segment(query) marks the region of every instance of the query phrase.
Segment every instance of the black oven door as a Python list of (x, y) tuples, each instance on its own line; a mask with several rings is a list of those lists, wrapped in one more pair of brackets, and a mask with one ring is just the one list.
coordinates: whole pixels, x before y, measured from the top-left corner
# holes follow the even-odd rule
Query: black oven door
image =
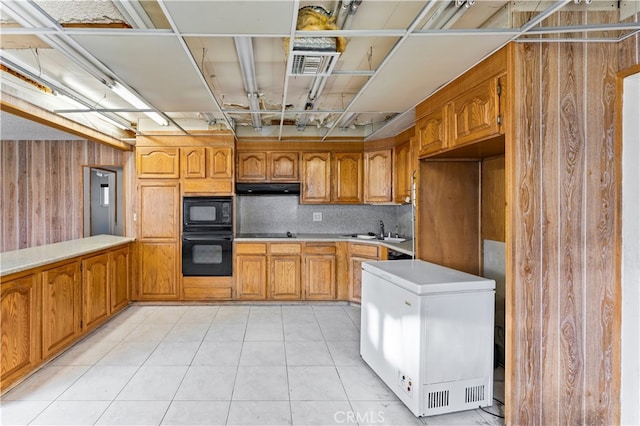
[(184, 233), (182, 240), (182, 272), (183, 276), (232, 276), (232, 235), (200, 234), (202, 233), (190, 234)]

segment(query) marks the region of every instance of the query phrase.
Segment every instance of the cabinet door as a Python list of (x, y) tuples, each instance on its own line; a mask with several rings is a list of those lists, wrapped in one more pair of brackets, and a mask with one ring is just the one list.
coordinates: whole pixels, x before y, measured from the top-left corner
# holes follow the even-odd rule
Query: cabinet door
[(127, 306), (129, 299), (129, 279), (130, 273), (129, 264), (130, 260), (129, 253), (129, 246), (112, 251), (110, 254), (111, 276), (110, 274), (110, 304), (111, 314)]
[(263, 255), (236, 255), (236, 278), (237, 298), (242, 299), (261, 300), (266, 298), (267, 268), (267, 257)]
[(0, 353), (1, 364), (0, 377), (0, 390), (3, 390), (32, 370), (40, 359), (40, 330), (39, 326), (40, 322), (38, 299), (38, 275), (32, 274), (21, 278), (2, 283), (0, 291), (0, 307), (2, 323), (0, 330), (0, 339), (2, 343), (2, 349)]
[(394, 152), (394, 201), (398, 203), (409, 203), (411, 195), (412, 171), (411, 143), (409, 141), (395, 147)]
[(136, 149), (136, 166), (138, 178), (179, 178), (180, 173), (179, 148), (175, 147), (140, 147)]
[(270, 297), (273, 299), (301, 299), (301, 261), (300, 256), (271, 256), (269, 269)]
[(334, 171), (333, 175), (334, 183), (334, 190), (332, 194), (332, 200), (337, 203), (341, 203), (358, 204), (363, 202), (363, 157), (362, 153), (334, 153)]
[(138, 272), (139, 282), (138, 294), (141, 299), (152, 300), (166, 300), (177, 299), (180, 293), (178, 283), (178, 259), (179, 245), (175, 242), (141, 242), (139, 245), (139, 268)]
[(241, 152), (237, 154), (237, 181), (242, 182), (264, 182), (267, 178), (267, 173), (266, 152)]
[(47, 358), (65, 347), (75, 339), (80, 334), (80, 266), (78, 261), (43, 271), (42, 294), (42, 350), (43, 358)]
[(335, 299), (336, 287), (336, 255), (305, 255), (305, 268), (304, 272), (305, 280), (305, 298), (309, 300), (330, 300)]
[(273, 152), (268, 155), (269, 160), (268, 177), (268, 181), (281, 182), (299, 182), (299, 154), (295, 152)]
[(110, 288), (109, 257), (109, 253), (104, 253), (82, 260), (82, 306), (83, 330), (88, 330), (98, 325), (107, 319), (110, 313)]
[(349, 271), (350, 291), (350, 301), (360, 302), (361, 298), (361, 288), (362, 266), (362, 262), (380, 259), (380, 249), (378, 245), (350, 243)]
[(392, 202), (392, 150), (388, 149), (375, 151), (365, 152), (365, 194), (364, 198), (366, 203)]
[(416, 128), (416, 135), (419, 146), (418, 150), (420, 156), (426, 155), (437, 152), (443, 149), (447, 148), (448, 126), (448, 118), (449, 104), (437, 109), (418, 121)]
[(302, 190), (301, 201), (304, 203), (330, 203), (331, 199), (330, 180), (330, 153), (327, 152), (323, 153), (302, 153)]
[(206, 177), (206, 147), (191, 147), (189, 148), (181, 148), (181, 167), (182, 177), (185, 179), (202, 178)]
[(231, 179), (233, 176), (233, 153), (231, 147), (215, 147), (210, 149), (211, 156), (209, 177), (216, 179)]
[(349, 279), (351, 284), (350, 289), (350, 293), (349, 297), (351, 301), (360, 302), (361, 300), (361, 290), (362, 286), (361, 282), (362, 278), (362, 262), (372, 260), (364, 258), (351, 256), (349, 266)]
[(453, 146), (461, 145), (472, 142), (477, 142), (498, 135), (500, 131), (498, 116), (499, 112), (499, 99), (497, 87), (498, 78), (493, 78), (482, 83), (453, 100), (453, 129), (454, 133), (451, 141)]
[(171, 239), (176, 240), (179, 234), (180, 202), (180, 195), (177, 183), (153, 182), (142, 182), (139, 188), (140, 199), (139, 236), (140, 240), (157, 239)]

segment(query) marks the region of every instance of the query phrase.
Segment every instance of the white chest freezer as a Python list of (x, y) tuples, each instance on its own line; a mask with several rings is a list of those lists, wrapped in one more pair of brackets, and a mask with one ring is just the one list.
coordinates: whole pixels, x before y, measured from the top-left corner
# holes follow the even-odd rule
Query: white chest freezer
[(416, 416), (427, 416), (483, 407), (492, 405), (493, 393), (494, 303), (495, 281), (419, 260), (368, 261), (362, 264), (361, 327), (360, 352), (363, 359)]

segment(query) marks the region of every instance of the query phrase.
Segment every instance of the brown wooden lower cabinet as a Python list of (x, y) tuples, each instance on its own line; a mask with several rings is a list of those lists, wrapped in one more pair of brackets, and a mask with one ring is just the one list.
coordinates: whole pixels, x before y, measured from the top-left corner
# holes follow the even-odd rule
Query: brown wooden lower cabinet
[(173, 300), (178, 299), (180, 295), (178, 281), (178, 256), (179, 248), (177, 243), (173, 242), (145, 242), (139, 244), (139, 272), (138, 297), (143, 300)]
[(80, 301), (80, 263), (78, 260), (43, 271), (42, 276), (42, 350), (43, 359), (59, 351), (75, 340), (80, 333), (81, 306)]
[(336, 247), (335, 243), (306, 243), (304, 249), (304, 268), (303, 272), (304, 280), (304, 297), (308, 300), (332, 300), (336, 298)]
[(232, 297), (232, 277), (183, 277), (182, 286), (182, 296), (183, 300), (198, 300), (202, 301), (209, 300), (230, 300)]
[(82, 325), (81, 329), (88, 330), (94, 328), (106, 320), (110, 314), (110, 280), (109, 253), (103, 253), (82, 260)]
[(232, 299), (243, 300), (347, 300), (360, 303), (361, 293), (361, 263), (365, 261), (386, 259), (387, 247), (375, 244), (320, 242), (288, 243), (258, 242), (235, 242), (235, 265), (234, 269), (235, 293)]
[(280, 300), (292, 300), (301, 299), (301, 260), (300, 255), (273, 255), (270, 257), (269, 270), (269, 280), (270, 298)]
[(129, 302), (129, 245), (71, 259), (57, 264), (43, 266), (1, 278), (0, 293), (1, 326), (0, 330), (1, 348), (0, 391), (4, 391), (34, 370), (40, 364), (66, 348), (88, 331), (108, 319), (110, 315), (125, 307)]
[(266, 298), (267, 270), (267, 259), (265, 255), (238, 255), (236, 258), (236, 278), (237, 298), (242, 299), (261, 300)]
[(130, 250), (129, 246), (113, 250), (109, 253), (110, 259), (111, 274), (110, 278), (110, 313), (112, 314), (122, 309), (127, 306), (129, 302), (130, 258)]
[(361, 286), (362, 262), (383, 259), (386, 255), (386, 248), (377, 245), (352, 243), (351, 242), (349, 250), (349, 270), (350, 292), (349, 297), (351, 301), (361, 302)]
[(0, 338), (2, 343), (0, 376), (0, 390), (4, 390), (10, 385), (33, 370), (41, 360), (40, 347), (40, 308), (39, 285), (40, 275), (34, 273), (3, 283), (0, 289), (0, 303), (2, 327), (0, 329)]

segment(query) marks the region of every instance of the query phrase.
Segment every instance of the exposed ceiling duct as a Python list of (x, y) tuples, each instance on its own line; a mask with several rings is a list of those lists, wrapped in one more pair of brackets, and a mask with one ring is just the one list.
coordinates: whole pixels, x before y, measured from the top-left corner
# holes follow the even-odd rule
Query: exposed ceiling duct
[[(314, 76), (304, 107), (304, 111), (313, 111), (316, 107), (316, 103), (322, 92), (336, 64), (338, 57), (344, 49), (345, 40), (334, 37), (296, 37), (293, 42), (292, 50), (289, 56), (288, 74), (292, 76), (299, 75)], [(338, 17), (332, 15), (325, 9), (319, 6), (312, 6), (303, 8), (298, 12), (316, 13), (319, 19), (328, 19), (327, 29), (346, 29), (362, 0), (338, 2)], [(297, 119), (296, 128), (300, 131), (304, 131), (310, 120), (310, 114), (304, 113)], [(297, 26), (297, 30), (316, 29), (315, 20), (311, 26), (305, 26), (306, 21), (302, 20), (299, 15)]]

